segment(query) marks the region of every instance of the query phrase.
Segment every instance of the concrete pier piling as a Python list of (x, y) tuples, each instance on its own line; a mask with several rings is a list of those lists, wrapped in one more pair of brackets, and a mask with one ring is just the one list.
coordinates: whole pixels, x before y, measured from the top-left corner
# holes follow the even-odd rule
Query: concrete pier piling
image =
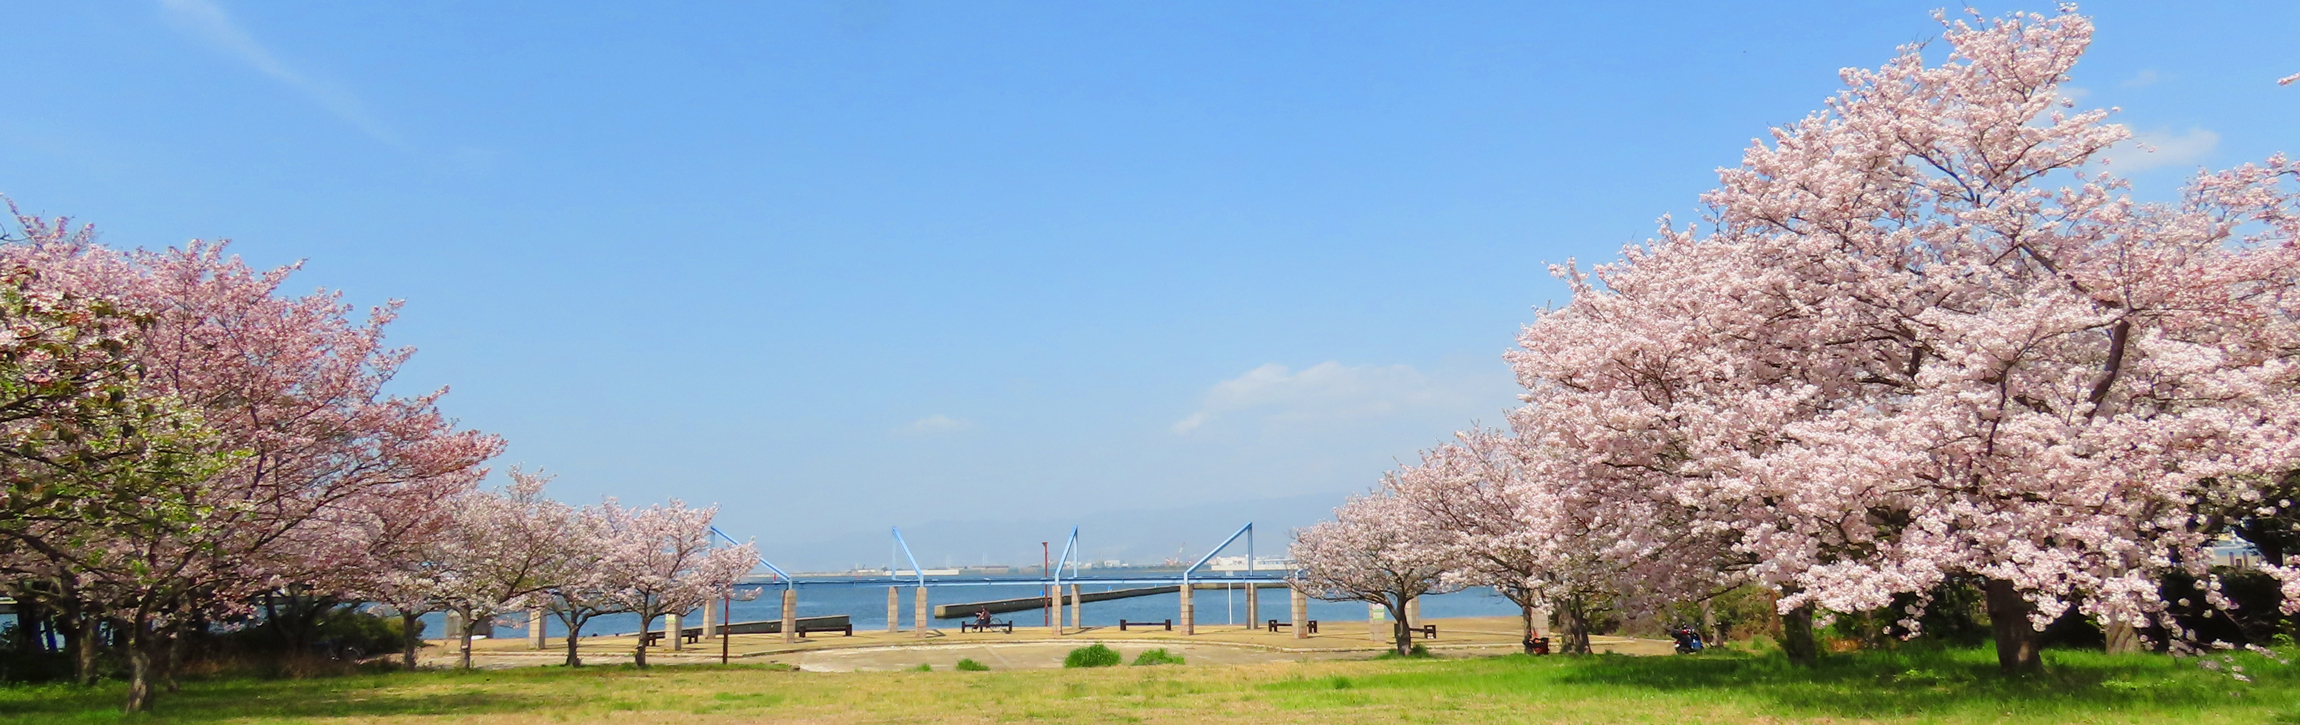
[(1289, 587), (1290, 598), (1291, 630), (1295, 639), (1307, 639), (1309, 635), (1307, 611), (1308, 605), (1308, 598), (1304, 592), (1296, 588)]
[(1082, 597), (1079, 585), (1073, 584), (1070, 587), (1071, 619), (1072, 629), (1083, 630), (1082, 618)]
[(706, 600), (702, 605), (700, 611), (701, 624), (699, 635), (699, 641), (708, 641), (714, 637), (714, 626), (716, 622), (715, 611), (718, 606), (717, 600)]
[(1384, 631), (1387, 627), (1387, 612), (1383, 605), (1377, 604), (1369, 604), (1369, 641), (1380, 642), (1385, 640)]
[(1418, 597), (1407, 601), (1405, 608), (1405, 624), (1409, 626), (1417, 626), (1421, 619), (1421, 599)]
[(887, 593), (887, 632), (892, 633), (899, 631), (899, 623), (900, 617), (898, 587), (889, 586)]
[(927, 636), (929, 616), (927, 587), (921, 586), (914, 589), (914, 628), (915, 636), (922, 639)]
[(528, 613), (528, 622), (527, 626), (530, 649), (541, 650), (545, 648), (545, 610), (541, 608), (531, 608)]
[(1262, 623), (1259, 617), (1258, 604), (1258, 596), (1259, 586), (1250, 584), (1245, 587), (1244, 593), (1245, 603), (1245, 628), (1250, 631), (1261, 627)]
[(1194, 621), (1194, 593), (1195, 585), (1184, 585), (1179, 590), (1180, 601), (1179, 610), (1179, 616), (1181, 633), (1185, 636), (1191, 636), (1195, 634)]
[(781, 630), (785, 643), (796, 643), (798, 639), (797, 622), (797, 600), (795, 589), (786, 588), (782, 595), (781, 618)]
[(674, 651), (684, 651), (683, 623), (684, 615), (675, 613), (666, 616), (666, 624), (665, 629), (666, 639), (670, 649)]

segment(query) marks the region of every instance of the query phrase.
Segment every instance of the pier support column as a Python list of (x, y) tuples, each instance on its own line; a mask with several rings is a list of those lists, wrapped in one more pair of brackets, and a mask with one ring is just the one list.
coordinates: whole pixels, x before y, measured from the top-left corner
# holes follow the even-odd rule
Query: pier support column
[(1049, 585), (1045, 590), (1046, 614), (1049, 628), (1058, 636), (1064, 634), (1064, 603), (1061, 597), (1061, 591), (1059, 585)]
[(1260, 587), (1256, 584), (1250, 582), (1245, 589), (1246, 630), (1251, 631), (1261, 628), (1264, 624), (1259, 620), (1258, 603), (1258, 591)]
[(1179, 587), (1180, 600), (1179, 613), (1181, 633), (1185, 636), (1191, 636), (1195, 634), (1194, 625), (1194, 584), (1185, 583)]
[(706, 642), (714, 637), (714, 626), (719, 605), (717, 599), (707, 600), (703, 603), (700, 611), (701, 621), (699, 642)]
[(1291, 627), (1294, 639), (1305, 639), (1309, 638), (1308, 625), (1308, 598), (1304, 592), (1297, 588), (1289, 586), (1290, 600)]
[(887, 594), (887, 623), (886, 628), (888, 632), (893, 633), (899, 631), (900, 610), (899, 605), (898, 587), (889, 586)]
[(684, 651), (684, 639), (682, 635), (684, 615), (675, 613), (666, 616), (665, 636), (670, 649), (674, 651)]
[(1071, 621), (1072, 629), (1083, 631), (1083, 625), (1081, 593), (1079, 585), (1073, 584), (1070, 587)]
[(1386, 611), (1381, 604), (1369, 604), (1369, 640), (1376, 642), (1382, 642), (1386, 640), (1384, 629), (1386, 624)]
[(1421, 599), (1417, 597), (1407, 601), (1405, 608), (1405, 620), (1403, 624), (1410, 626), (1419, 626), (1422, 621), (1421, 614)]
[(541, 608), (531, 608), (528, 613), (528, 636), (530, 648), (534, 650), (542, 650), (545, 646), (545, 610)]
[(923, 638), (927, 636), (929, 617), (928, 598), (927, 587), (921, 586), (915, 588), (914, 603), (914, 631), (917, 638)]
[(787, 587), (782, 596), (781, 617), (781, 629), (785, 643), (796, 643), (798, 639), (797, 624), (796, 620), (797, 600), (795, 589)]

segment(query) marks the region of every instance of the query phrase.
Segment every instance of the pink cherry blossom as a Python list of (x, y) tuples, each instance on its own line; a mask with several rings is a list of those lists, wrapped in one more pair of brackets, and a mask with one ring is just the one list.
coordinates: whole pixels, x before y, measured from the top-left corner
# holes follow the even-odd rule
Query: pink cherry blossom
[[(2158, 573), (2179, 566), (2202, 576), (2209, 536), (2196, 508), (2300, 464), (2295, 273), (2300, 266), (2291, 162), (2281, 157), (2196, 179), (2180, 204), (2137, 203), (2098, 157), (2129, 134), (2100, 111), (2071, 112), (2057, 89), (2092, 37), (2087, 19), (2066, 14), (1948, 23), (1946, 62), (1928, 66), (1915, 46), (1878, 70), (1845, 70), (1846, 89), (1821, 111), (1756, 142), (1706, 197), (1708, 229), (1671, 229), (1591, 274), (1562, 266), (1576, 298), (1526, 328), (1511, 359), (1529, 393), (1512, 426), (1555, 460), (1541, 466), (1563, 485), (1664, 504), (1685, 513), (1672, 537), (1722, 540), (1743, 566), (1734, 576), (1780, 590), (1782, 609), (1869, 610), (1960, 576), (1988, 581), (1992, 615), (2040, 628), (2073, 606), (2110, 622), (2141, 623), (2160, 611)], [(2037, 667), (2032, 628), (1999, 629), (2000, 662), (2010, 671)], [(1618, 523), (1632, 540), (1657, 534)]]

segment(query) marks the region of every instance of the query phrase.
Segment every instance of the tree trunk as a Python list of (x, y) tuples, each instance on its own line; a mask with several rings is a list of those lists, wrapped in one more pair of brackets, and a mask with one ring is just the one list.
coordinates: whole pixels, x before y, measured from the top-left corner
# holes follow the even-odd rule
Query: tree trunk
[(124, 709), (128, 712), (149, 712), (157, 694), (152, 687), (155, 671), (153, 632), (150, 622), (134, 622), (130, 624), (125, 650), (130, 664), (130, 680), (127, 701)]
[(649, 667), (646, 660), (647, 646), (647, 633), (650, 631), (654, 615), (643, 615), (637, 645), (634, 651), (634, 665), (639, 668)]
[(1565, 654), (1584, 655), (1591, 654), (1590, 631), (1586, 601), (1579, 595), (1572, 595), (1565, 599), (1558, 611), (1559, 625), (1557, 630), (1562, 630), (1564, 637), (1560, 651)]
[(12, 633), (12, 648), (19, 652), (29, 652), (34, 650), (37, 637), (38, 623), (42, 617), (39, 604), (28, 595), (18, 592), (12, 596), (18, 601), (17, 626)]
[[(165, 657), (159, 662), (161, 678), (166, 692), (173, 694), (182, 691), (176, 676), (181, 664), (186, 643), (185, 631), (176, 631), (165, 638)], [(203, 631), (207, 625), (203, 621), (197, 625), (197, 629), (187, 631)]]
[(1702, 629), (1701, 634), (1705, 644), (1711, 644), (1720, 643), (1723, 638), (1717, 633), (1717, 624), (1712, 599), (1705, 599), (1701, 601), (1700, 612)]
[(1403, 598), (1394, 603), (1385, 600), (1384, 607), (1389, 610), (1393, 620), (1393, 642), (1396, 653), (1400, 656), (1407, 656), (1411, 654), (1412, 642), (1412, 635)]
[(421, 641), (417, 628), (420, 623), (420, 614), (403, 611), (400, 614), (403, 627), (403, 667), (411, 672), (417, 668), (417, 659)]
[(471, 621), (473, 617), (466, 617), (459, 630), (460, 662), (460, 669), (471, 670), (473, 666), (472, 658), (473, 636), (476, 624)]
[(1530, 655), (1535, 654), (1534, 640), (1538, 633), (1534, 620), (1534, 610), (1532, 606), (1521, 605), (1521, 614), (1523, 635), (1522, 642), (1524, 653)]
[(1780, 615), (1783, 635), (1782, 642), (1783, 651), (1789, 661), (1794, 664), (1806, 666), (1817, 664), (1819, 657), (1819, 649), (1813, 628), (1814, 609), (1811, 604), (1807, 603)]
[(580, 629), (584, 623), (580, 621), (573, 621), (563, 618), (563, 623), (569, 625), (565, 640), (566, 650), (565, 666), (572, 668), (583, 666), (579, 654), (579, 645)]
[(2108, 624), (2103, 628), (2106, 641), (2105, 651), (2111, 654), (2137, 653), (2141, 651), (2141, 642), (2138, 629), (2131, 624), (2119, 620)]
[(1991, 622), (2001, 673), (2008, 675), (2023, 675), (2042, 672), (2039, 633), (2028, 619), (2034, 605), (2022, 596), (2012, 581), (1991, 578), (1986, 581), (1986, 606)]
[(101, 621), (95, 616), (80, 616), (75, 619), (66, 635), (66, 649), (72, 659), (74, 682), (82, 686), (94, 686), (99, 680), (98, 655), (102, 648), (100, 643)]

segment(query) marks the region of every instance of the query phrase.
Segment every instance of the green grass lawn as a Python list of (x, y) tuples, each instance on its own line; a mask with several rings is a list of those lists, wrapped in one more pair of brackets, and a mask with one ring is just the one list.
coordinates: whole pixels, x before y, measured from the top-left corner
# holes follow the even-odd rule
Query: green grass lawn
[(0, 723), (135, 722), (232, 723), (464, 722), (475, 723), (640, 722), (698, 723), (772, 721), (843, 722), (1186, 722), (1242, 717), (1295, 722), (1624, 722), (1628, 723), (1863, 722), (2069, 722), (2300, 723), (2300, 670), (2249, 656), (2237, 658), (2259, 681), (2247, 684), (2160, 656), (2049, 652), (2049, 674), (2019, 681), (1999, 678), (1988, 650), (1840, 654), (1818, 669), (1792, 668), (1775, 656), (1723, 653), (1691, 657), (1547, 657), (1309, 662), (1230, 666), (1179, 666), (989, 672), (805, 673), (753, 666), (621, 667), (406, 673), (303, 680), (219, 679), (186, 683), (150, 716), (125, 717), (115, 712), (123, 690), (118, 684), (91, 689), (42, 685), (0, 689)]

